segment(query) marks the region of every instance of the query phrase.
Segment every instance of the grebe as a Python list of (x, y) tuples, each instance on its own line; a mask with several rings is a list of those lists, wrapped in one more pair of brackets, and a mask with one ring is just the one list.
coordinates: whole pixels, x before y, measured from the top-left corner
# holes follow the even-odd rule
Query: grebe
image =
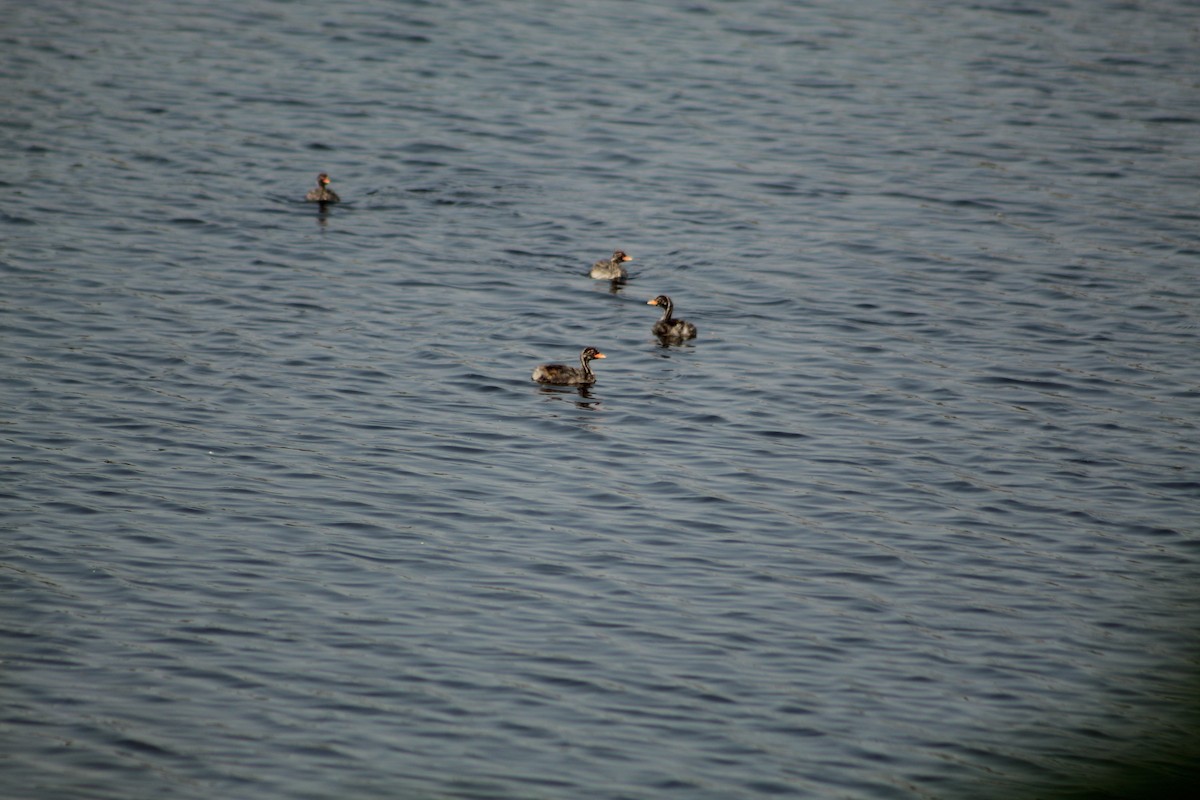
[(616, 250), (610, 259), (598, 261), (591, 267), (590, 278), (597, 279), (624, 280), (628, 275), (628, 271), (620, 264), (629, 261), (633, 258), (621, 250)]
[(317, 187), (310, 190), (307, 194), (305, 199), (309, 202), (328, 203), (336, 203), (340, 201), (340, 197), (333, 191), (327, 187), (330, 182), (328, 175), (322, 171), (317, 178)]
[(593, 347), (586, 347), (580, 354), (581, 367), (574, 367), (561, 364), (543, 364), (535, 368), (532, 374), (532, 379), (537, 382), (546, 384), (579, 386), (592, 384), (596, 381), (596, 377), (589, 364), (593, 359), (603, 359), (607, 357)]
[(667, 295), (660, 295), (646, 302), (647, 304), (661, 307), (663, 311), (662, 317), (652, 326), (652, 332), (661, 339), (675, 341), (680, 341), (696, 337), (697, 331), (696, 326), (684, 319), (672, 319), (673, 303)]

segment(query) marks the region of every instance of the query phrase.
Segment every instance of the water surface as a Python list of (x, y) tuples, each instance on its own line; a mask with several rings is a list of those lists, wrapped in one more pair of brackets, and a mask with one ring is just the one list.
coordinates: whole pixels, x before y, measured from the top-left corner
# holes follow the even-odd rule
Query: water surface
[[(0, 633), (4, 795), (17, 798), (671, 798), (1022, 796), (1114, 782), (1122, 769), (1146, 768), (1151, 782), (1195, 774), (1186, 707), (1197, 653), (1197, 458), (1200, 105), (1194, 3), (622, 2), (251, 3), (35, 3), (5, 14), (0, 221), (3, 508)], [(607, 352), (591, 390), (540, 388), (528, 379), (537, 362), (572, 362), (585, 344)], [(696, 341), (666, 348), (649, 334), (660, 292), (700, 329)], [(588, 280), (588, 265), (619, 247), (635, 256), (624, 286)], [(323, 170), (345, 202), (322, 211), (299, 200)]]

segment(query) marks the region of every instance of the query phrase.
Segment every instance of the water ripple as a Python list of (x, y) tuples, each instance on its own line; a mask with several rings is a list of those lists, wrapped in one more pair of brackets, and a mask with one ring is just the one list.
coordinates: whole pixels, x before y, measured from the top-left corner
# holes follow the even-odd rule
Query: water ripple
[[(487, 797), (959, 796), (1002, 785), (1023, 796), (1074, 790), (1100, 768), (1195, 772), (1177, 740), (1196, 615), (1197, 290), (1192, 92), (1178, 68), (1196, 61), (1179, 9), (1115, 4), (1103, 10), (994, 2), (926, 16), (898, 7), (572, 3), (471, 14), (450, 3), (316, 10), (315, 3), (181, 6), (170, 16), (100, 1), (85, 8), (22, 7), (7, 24), (9, 103), (0, 305), (6, 554), (0, 561), (0, 630), (9, 690), (0, 726), (9, 760), (0, 788), (15, 796), (150, 797), (392, 795)], [(590, 389), (539, 387), (527, 379), (534, 363), (570, 360), (587, 344), (608, 353)], [(666, 292), (702, 333), (684, 346), (661, 347), (645, 300)], [(619, 247), (635, 256), (624, 285), (587, 279), (589, 263)], [(315, 173), (328, 170), (345, 202), (322, 210), (301, 201)]]

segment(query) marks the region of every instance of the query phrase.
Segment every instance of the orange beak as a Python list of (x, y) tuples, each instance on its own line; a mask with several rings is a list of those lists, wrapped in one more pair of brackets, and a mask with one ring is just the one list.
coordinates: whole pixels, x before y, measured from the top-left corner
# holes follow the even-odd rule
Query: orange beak
[(606, 358), (606, 355), (602, 353), (596, 353), (594, 356), (595, 359), (602, 359)]
[(651, 305), (658, 305), (658, 304), (656, 299), (652, 299), (646, 302), (646, 304)]
[(627, 254), (626, 253), (622, 259), (623, 263), (625, 261), (631, 261), (632, 257)]

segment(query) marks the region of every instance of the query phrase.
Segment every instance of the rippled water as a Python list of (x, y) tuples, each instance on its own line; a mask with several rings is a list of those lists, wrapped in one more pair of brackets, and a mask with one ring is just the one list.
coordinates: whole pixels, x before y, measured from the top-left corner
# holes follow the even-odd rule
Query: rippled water
[[(11, 6), (4, 15), (0, 173), (3, 557), (0, 561), (0, 787), (9, 798), (636, 798), (1017, 796), (1114, 782), (1124, 766), (1167, 781), (1193, 773), (1197, 742), (1185, 717), (1197, 651), (1200, 243), (1200, 35), (1193, 2), (672, 2), (50, 3)], [(537, 362), (574, 360), (584, 344), (607, 352), (591, 390), (538, 387), (528, 377)], [(696, 341), (666, 348), (649, 335), (659, 292), (700, 328)], [(587, 279), (588, 266), (620, 246), (634, 256), (624, 287)], [(346, 202), (324, 211), (299, 201), (321, 170)]]

